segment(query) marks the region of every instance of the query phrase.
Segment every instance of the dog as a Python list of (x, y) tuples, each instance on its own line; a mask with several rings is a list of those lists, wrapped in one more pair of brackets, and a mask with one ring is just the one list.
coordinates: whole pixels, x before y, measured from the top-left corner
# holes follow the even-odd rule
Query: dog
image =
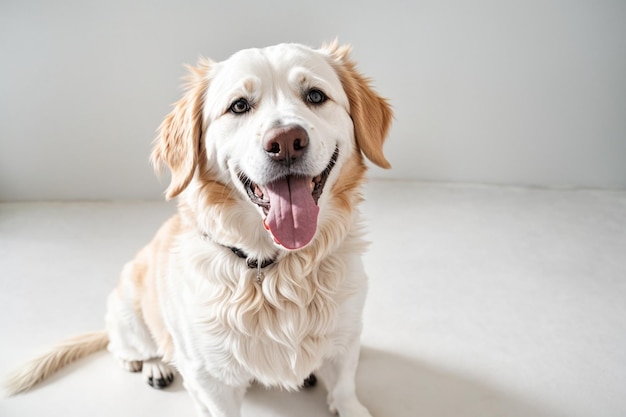
[(299, 44), (282, 44), (260, 49), (245, 49), (219, 63), (203, 58), (189, 71), (184, 94), (159, 128), (151, 157), (156, 170), (169, 169), (170, 181), (165, 193), (167, 199), (178, 199), (178, 213), (163, 224), (151, 242), (123, 267), (119, 284), (107, 299), (106, 330), (81, 335), (67, 340), (24, 366), (9, 380), (8, 389), (13, 394), (25, 391), (65, 364), (106, 347), (130, 371), (141, 371), (150, 385), (163, 389), (179, 372), (200, 416), (238, 417), (245, 392), (251, 382), (292, 390), (315, 383), (315, 375), (327, 386), (329, 410), (344, 417), (371, 417), (356, 395), (355, 382), (367, 280), (361, 257), (367, 246), (358, 207), (367, 168), (366, 159), (383, 168), (391, 168), (382, 150), (393, 116), (389, 102), (376, 93), (350, 56), (350, 48), (334, 42), (316, 50)]

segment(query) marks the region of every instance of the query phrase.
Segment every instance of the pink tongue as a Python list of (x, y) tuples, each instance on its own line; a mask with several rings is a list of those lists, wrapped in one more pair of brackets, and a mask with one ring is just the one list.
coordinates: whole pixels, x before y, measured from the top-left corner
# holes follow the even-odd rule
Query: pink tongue
[(265, 188), (269, 198), (270, 208), (265, 222), (275, 239), (284, 247), (292, 250), (302, 248), (311, 241), (316, 231), (319, 208), (314, 201), (312, 195), (310, 178), (290, 176), (268, 184)]

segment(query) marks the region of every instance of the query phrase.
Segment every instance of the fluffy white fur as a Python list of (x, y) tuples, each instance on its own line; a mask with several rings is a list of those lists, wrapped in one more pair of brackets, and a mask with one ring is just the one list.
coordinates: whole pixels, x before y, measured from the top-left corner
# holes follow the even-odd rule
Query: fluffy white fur
[[(120, 282), (109, 298), (105, 333), (56, 347), (47, 354), (67, 358), (58, 362), (36, 358), (9, 382), (13, 393), (27, 389), (70, 360), (103, 347), (108, 338), (108, 350), (133, 372), (142, 369), (150, 384), (160, 387), (170, 383), (174, 368), (184, 377), (184, 383), (202, 416), (239, 417), (242, 398), (250, 381), (296, 390), (313, 371), (327, 386), (330, 409), (344, 417), (370, 417), (355, 395), (355, 374), (358, 361), (361, 317), (366, 291), (366, 278), (360, 257), (365, 248), (357, 206), (365, 171), (364, 156), (380, 166), (389, 167), (381, 149), (392, 117), (388, 103), (373, 92), (348, 55), (350, 49), (332, 44), (317, 51), (300, 45), (286, 44), (262, 49), (243, 50), (220, 64), (203, 59), (191, 72), (185, 94), (162, 124), (153, 153), (154, 164), (166, 166), (172, 174), (167, 198), (179, 197), (179, 213), (163, 225), (155, 237), (123, 270)], [(250, 199), (240, 174), (262, 187), (289, 170), (289, 174), (315, 178), (326, 169), (337, 148), (339, 154), (318, 201), (319, 215), (315, 237), (301, 249), (289, 250), (278, 244), (264, 226), (264, 210)], [(261, 139), (274, 127), (298, 125), (308, 133), (308, 146), (301, 161), (287, 168), (270, 159)], [(238, 247), (252, 259), (274, 259), (274, 264), (262, 269), (263, 279), (257, 283), (257, 271), (227, 248)], [(318, 106), (306, 101), (306, 93), (314, 88), (323, 91), (329, 99)], [(230, 109), (234, 101), (244, 97), (252, 106), (245, 114), (234, 114)]]

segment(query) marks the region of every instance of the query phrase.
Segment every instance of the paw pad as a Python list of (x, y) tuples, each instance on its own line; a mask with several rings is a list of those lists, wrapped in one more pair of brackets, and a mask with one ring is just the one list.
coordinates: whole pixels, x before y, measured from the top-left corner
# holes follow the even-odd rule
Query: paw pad
[(158, 360), (150, 360), (144, 362), (143, 369), (143, 374), (148, 384), (152, 387), (158, 389), (162, 389), (170, 385), (174, 379), (174, 371), (172, 367)]

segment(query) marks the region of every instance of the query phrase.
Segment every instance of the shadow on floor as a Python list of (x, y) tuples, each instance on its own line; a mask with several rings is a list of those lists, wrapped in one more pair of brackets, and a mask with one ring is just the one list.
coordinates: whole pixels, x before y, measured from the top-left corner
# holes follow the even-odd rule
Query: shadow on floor
[[(421, 363), (417, 360), (391, 353), (364, 347), (362, 351), (357, 380), (359, 396), (374, 417), (488, 417), (492, 416), (523, 417), (561, 417), (561, 415), (542, 406), (526, 402), (498, 388)], [(275, 409), (272, 415), (279, 416), (293, 415), (294, 410), (300, 410), (298, 416), (331, 416), (325, 404), (326, 390), (320, 383), (316, 388), (295, 393), (288, 393), (277, 390), (268, 390), (254, 385), (247, 394), (244, 415), (247, 407), (258, 409)]]
[[(545, 407), (520, 398), (497, 387), (422, 363), (418, 360), (392, 353), (365, 347), (362, 349), (357, 381), (359, 396), (374, 417), (490, 417), (494, 416), (519, 417), (562, 417), (562, 415)], [(178, 374), (175, 383), (166, 389), (159, 391), (149, 388), (140, 375), (131, 375), (122, 370), (107, 353), (101, 352), (66, 367), (33, 390), (34, 398), (54, 388), (56, 382), (66, 382), (65, 389), (60, 384), (59, 389), (81, 392), (80, 385), (84, 385), (95, 372), (109, 388), (109, 395), (123, 401), (129, 395), (139, 402), (148, 401), (164, 409), (192, 408), (191, 400), (184, 391), (181, 378)], [(331, 417), (326, 405), (326, 391), (321, 383), (314, 388), (292, 393), (276, 389), (266, 389), (255, 384), (247, 391), (241, 416), (266, 416)]]

